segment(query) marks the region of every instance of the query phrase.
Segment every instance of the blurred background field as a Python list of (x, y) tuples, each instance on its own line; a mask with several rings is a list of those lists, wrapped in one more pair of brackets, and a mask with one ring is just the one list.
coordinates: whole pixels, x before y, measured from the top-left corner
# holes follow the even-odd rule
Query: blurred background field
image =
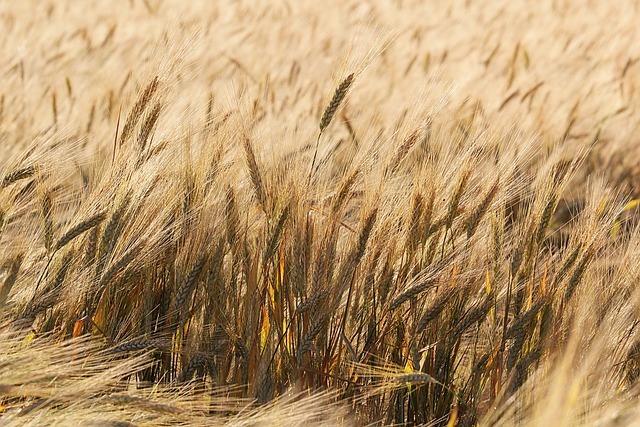
[(437, 425), (632, 425), (637, 416), (640, 335), (638, 329), (640, 155), (638, 142), (640, 63), (639, 5), (631, 1), (342, 1), (38, 1), (0, 2), (0, 310), (0, 415), (3, 425)]

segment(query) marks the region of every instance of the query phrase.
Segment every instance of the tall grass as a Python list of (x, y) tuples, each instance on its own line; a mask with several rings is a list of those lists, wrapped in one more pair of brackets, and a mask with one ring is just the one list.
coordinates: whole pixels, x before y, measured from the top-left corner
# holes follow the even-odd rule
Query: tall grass
[[(582, 31), (600, 11), (627, 30), (631, 24), (614, 7), (591, 10), (567, 1), (556, 15), (542, 5), (528, 6), (533, 21), (560, 23), (569, 33), (563, 50), (549, 40), (534, 47), (511, 4), (498, 11), (486, 28), (474, 25), (440, 34), (436, 44), (421, 39), (434, 33), (417, 20), (421, 4), (372, 7), (370, 21), (358, 21), (358, 2), (321, 13), (316, 6), (297, 4), (279, 11), (240, 2), (225, 9), (207, 2), (180, 3), (147, 1), (116, 12), (99, 5), (82, 13), (53, 3), (41, 34), (15, 3), (0, 6), (9, 27), (5, 43), (16, 47), (20, 35), (49, 51), (46, 56), (4, 54), (6, 83), (1, 83), (0, 158), (0, 418), (5, 425), (301, 425), (551, 425), (629, 424), (637, 414), (639, 236), (637, 216), (638, 174), (631, 131), (620, 120), (638, 121), (632, 102), (638, 75), (632, 59), (615, 76), (616, 94), (606, 91), (613, 83), (597, 73), (582, 75), (583, 66), (605, 73), (620, 59), (608, 56), (602, 31)], [(480, 7), (455, 2), (451, 8), (437, 4), (431, 14), (435, 27), (487, 15)], [(375, 22), (404, 22), (391, 43), (375, 36)], [(353, 44), (336, 27), (347, 22), (351, 15), (367, 36)], [(279, 16), (313, 16), (310, 33), (278, 23)], [(429, 76), (428, 92), (411, 98), (425, 75)], [(590, 94), (562, 78), (573, 72)], [(182, 11), (180, 22), (167, 22), (162, 15)], [(349, 58), (338, 75), (334, 57)], [(465, 69), (478, 78), (470, 83), (462, 78)], [(262, 48), (274, 58), (255, 59)], [(579, 55), (592, 49), (600, 59)], [(627, 54), (622, 41), (614, 53)]]

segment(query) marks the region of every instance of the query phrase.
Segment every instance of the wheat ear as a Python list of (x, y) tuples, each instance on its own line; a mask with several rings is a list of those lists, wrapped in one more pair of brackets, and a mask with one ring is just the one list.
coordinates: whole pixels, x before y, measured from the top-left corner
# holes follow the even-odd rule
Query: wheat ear
[(309, 174), (309, 182), (313, 173), (317, 157), (320, 139), (320, 137), (324, 131), (329, 125), (338, 109), (346, 96), (348, 91), (353, 83), (355, 78), (355, 74), (351, 73), (344, 79), (336, 89), (331, 100), (325, 109), (322, 117), (319, 123), (319, 131)]
[(60, 237), (55, 246), (55, 252), (61, 249), (64, 247), (77, 237), (99, 225), (106, 217), (106, 210), (96, 214), (89, 218), (77, 224), (66, 232), (63, 236)]
[(189, 272), (177, 291), (174, 306), (174, 310), (181, 318), (185, 316), (179, 314), (185, 303), (193, 293), (194, 286), (198, 277), (203, 270), (207, 257), (203, 255), (198, 258), (198, 259)]
[(80, 223), (71, 229), (58, 240), (36, 284), (34, 291), (34, 298), (42, 281), (45, 276), (52, 261), (56, 253), (62, 248), (76, 237), (99, 224), (104, 218), (107, 212), (103, 212)]
[(261, 172), (260, 172), (252, 145), (249, 139), (245, 137), (243, 144), (250, 177), (257, 198), (264, 210), (266, 207), (266, 196)]
[(15, 282), (17, 278), (19, 271), (21, 265), (24, 257), (22, 253), (13, 259), (9, 272), (4, 281), (0, 290), (0, 307), (4, 306), (4, 305)]
[(319, 128), (320, 134), (327, 128), (344, 99), (355, 78), (355, 74), (351, 73), (342, 81), (335, 91), (330, 102), (325, 109), (322, 117), (319, 124)]
[(44, 243), (45, 247), (49, 253), (53, 250), (53, 225), (52, 210), (53, 204), (52, 199), (51, 192), (47, 190), (44, 192), (40, 201), (41, 215), (42, 215), (43, 225)]
[(156, 75), (148, 85), (147, 85), (142, 93), (127, 116), (120, 138), (120, 146), (128, 139), (141, 116), (147, 104), (148, 104), (158, 88), (159, 84), (159, 79)]
[(432, 287), (438, 282), (436, 278), (428, 278), (422, 282), (410, 287), (396, 297), (390, 302), (388, 311), (393, 311), (405, 302), (418, 295), (428, 289)]
[(17, 169), (7, 174), (3, 179), (0, 188), (5, 188), (13, 183), (31, 176), (35, 173), (36, 169), (34, 166), (30, 165), (25, 167)]

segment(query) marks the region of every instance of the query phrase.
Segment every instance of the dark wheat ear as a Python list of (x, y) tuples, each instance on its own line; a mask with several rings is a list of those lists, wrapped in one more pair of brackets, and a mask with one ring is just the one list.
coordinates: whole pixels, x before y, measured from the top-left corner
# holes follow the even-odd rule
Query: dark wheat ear
[(207, 255), (201, 255), (197, 260), (177, 290), (174, 305), (174, 312), (178, 314), (180, 325), (183, 325), (188, 314), (182, 312), (186, 302), (189, 301), (195, 288), (196, 281), (203, 270), (207, 259)]
[(438, 282), (438, 279), (430, 277), (410, 287), (394, 298), (389, 304), (388, 311), (393, 311), (405, 302), (408, 301), (428, 289), (435, 286)]
[(178, 289), (176, 295), (174, 307), (176, 312), (180, 311), (186, 301), (190, 295), (194, 285), (198, 277), (202, 271), (207, 260), (206, 256), (202, 255), (198, 259), (191, 269)]
[(268, 240), (264, 255), (263, 261), (264, 265), (268, 262), (275, 252), (279, 241), (284, 229), (285, 224), (288, 218), (290, 209), (287, 205), (283, 210), (278, 219), (278, 221), (271, 235)]
[(324, 131), (329, 125), (334, 116), (347, 94), (355, 79), (355, 73), (351, 73), (344, 79), (336, 89), (329, 104), (326, 107), (319, 123), (319, 131), (309, 174), (309, 181), (313, 173), (318, 151), (320, 137)]
[(4, 306), (12, 288), (16, 281), (22, 262), (24, 258), (24, 254), (19, 254), (12, 260), (8, 275), (5, 278), (0, 289), (0, 307)]
[(52, 196), (50, 191), (47, 190), (43, 192), (40, 202), (41, 213), (43, 225), (44, 245), (48, 252), (51, 252), (53, 247), (53, 241), (54, 237), (52, 212), (53, 206)]
[(103, 211), (86, 220), (79, 223), (64, 234), (56, 243), (51, 254), (48, 258), (48, 260), (36, 283), (34, 291), (34, 298), (43, 279), (47, 273), (49, 267), (54, 258), (55, 254), (74, 239), (80, 235), (98, 225), (106, 216), (106, 211)]
[(251, 142), (248, 138), (245, 138), (243, 144), (250, 177), (257, 198), (264, 210), (266, 207), (266, 195), (262, 178), (262, 175), (259, 168)]
[(79, 223), (66, 232), (57, 242), (55, 246), (55, 251), (58, 251), (69, 243), (74, 239), (85, 232), (90, 230), (95, 227), (103, 221), (106, 217), (107, 210), (105, 210)]
[(474, 209), (467, 220), (467, 238), (470, 238), (475, 232), (481, 220), (489, 209), (500, 188), (500, 181), (497, 177), (493, 184), (487, 192), (482, 200)]
[(4, 228), (6, 221), (6, 215), (5, 211), (0, 208), (0, 237), (1, 237), (4, 230)]
[(559, 197), (556, 193), (550, 196), (548, 201), (541, 215), (537, 229), (535, 235), (535, 239), (538, 244), (542, 243), (545, 237), (546, 230), (557, 207)]
[(327, 128), (344, 99), (355, 78), (355, 74), (351, 73), (344, 79), (336, 89), (331, 100), (325, 109), (319, 124), (319, 131), (321, 133)]
[(27, 178), (31, 176), (36, 172), (36, 168), (31, 165), (25, 167), (17, 169), (5, 175), (0, 185), (0, 189), (8, 186), (17, 181)]

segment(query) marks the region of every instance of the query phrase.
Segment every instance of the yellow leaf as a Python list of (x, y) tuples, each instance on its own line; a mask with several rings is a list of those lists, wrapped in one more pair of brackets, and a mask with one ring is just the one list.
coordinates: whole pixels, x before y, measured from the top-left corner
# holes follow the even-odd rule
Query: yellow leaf
[(489, 295), (491, 291), (491, 287), (489, 270), (487, 266), (486, 273), (485, 282), (486, 294)]
[(636, 207), (640, 203), (640, 199), (634, 199), (627, 203), (623, 209), (623, 211), (631, 210), (632, 209)]
[(546, 294), (546, 284), (548, 269), (549, 265), (549, 261), (547, 259), (547, 261), (541, 282), (540, 286), (541, 294), (544, 295)]
[(268, 316), (267, 309), (265, 305), (263, 305), (262, 308), (262, 318), (261, 337), (260, 344), (261, 348), (261, 352), (263, 350), (266, 344), (268, 338), (269, 330), (269, 321)]
[(458, 409), (457, 400), (454, 400), (454, 402), (449, 415), (449, 420), (447, 424), (447, 427), (453, 427), (456, 425), (457, 419)]
[(599, 216), (603, 215), (604, 212), (607, 205), (608, 199), (608, 198), (605, 194), (601, 200), (598, 206), (597, 211), (597, 215)]
[(451, 283), (451, 287), (455, 287), (457, 281), (455, 277), (457, 272), (457, 264), (454, 264), (452, 270), (452, 277), (453, 279)]
[(32, 341), (35, 337), (36, 336), (34, 331), (31, 331), (25, 338), (23, 341), (23, 347), (28, 345), (30, 341)]
[(407, 362), (404, 367), (404, 371), (407, 373), (414, 373), (413, 364), (410, 358), (407, 361)]
[(84, 321), (85, 320), (81, 319), (77, 321), (76, 321), (74, 325), (73, 330), (72, 337), (76, 338), (82, 335), (82, 333), (84, 325)]

